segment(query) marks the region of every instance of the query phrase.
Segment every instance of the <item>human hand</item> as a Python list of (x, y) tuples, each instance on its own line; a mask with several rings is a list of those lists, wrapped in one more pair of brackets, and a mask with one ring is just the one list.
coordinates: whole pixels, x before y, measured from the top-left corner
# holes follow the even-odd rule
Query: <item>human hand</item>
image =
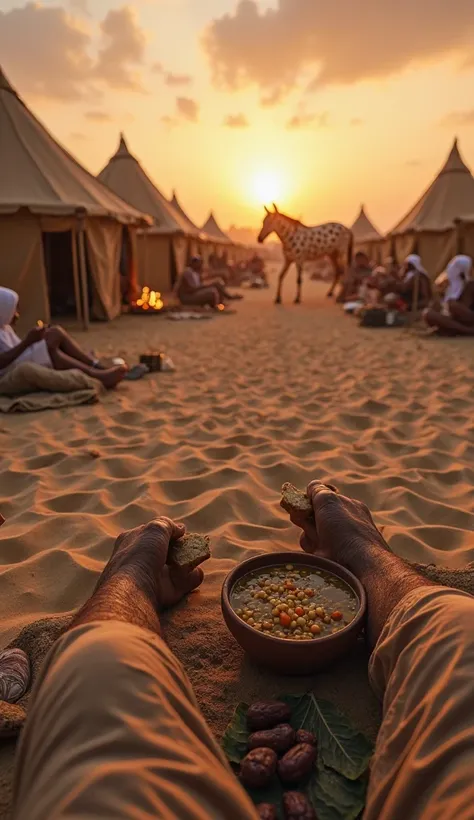
[(28, 347), (42, 340), (45, 336), (45, 332), (46, 332), (44, 327), (33, 327), (28, 333), (25, 338), (25, 343)]
[(161, 517), (147, 524), (122, 533), (116, 540), (113, 553), (99, 580), (98, 589), (114, 576), (123, 575), (131, 577), (152, 603), (157, 610), (165, 609), (176, 604), (187, 594), (201, 585), (204, 575), (202, 569), (198, 568), (191, 572), (168, 566), (167, 560), (170, 543), (185, 535), (185, 526), (174, 522), (167, 517)]
[(332, 488), (318, 481), (313, 481), (308, 485), (307, 494), (313, 504), (314, 518), (309, 519), (293, 513), (290, 517), (292, 522), (304, 530), (300, 542), (302, 549), (309, 553), (315, 553), (344, 565), (349, 565), (355, 553), (370, 546), (378, 546), (388, 551), (388, 546), (374, 524), (370, 511), (365, 504), (339, 494)]

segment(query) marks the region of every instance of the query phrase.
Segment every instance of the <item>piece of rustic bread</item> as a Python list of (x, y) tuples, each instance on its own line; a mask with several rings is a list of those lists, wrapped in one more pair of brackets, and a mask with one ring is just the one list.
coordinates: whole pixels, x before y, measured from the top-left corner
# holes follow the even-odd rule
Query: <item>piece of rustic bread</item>
[(305, 492), (299, 490), (293, 485), (287, 481), (282, 488), (282, 496), (280, 504), (284, 510), (291, 514), (293, 513), (301, 516), (305, 516), (309, 518), (314, 516), (312, 504)]
[(189, 533), (171, 544), (168, 555), (168, 564), (190, 572), (211, 557), (210, 548), (210, 537)]

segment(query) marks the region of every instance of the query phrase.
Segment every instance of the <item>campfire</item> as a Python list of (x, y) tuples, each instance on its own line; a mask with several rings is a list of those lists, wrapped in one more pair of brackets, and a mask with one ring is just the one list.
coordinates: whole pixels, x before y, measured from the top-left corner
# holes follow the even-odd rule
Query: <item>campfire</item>
[(134, 302), (133, 301), (132, 306), (137, 312), (141, 311), (148, 312), (157, 312), (163, 310), (164, 304), (161, 298), (161, 293), (150, 289), (149, 287), (145, 286), (142, 290), (141, 297)]

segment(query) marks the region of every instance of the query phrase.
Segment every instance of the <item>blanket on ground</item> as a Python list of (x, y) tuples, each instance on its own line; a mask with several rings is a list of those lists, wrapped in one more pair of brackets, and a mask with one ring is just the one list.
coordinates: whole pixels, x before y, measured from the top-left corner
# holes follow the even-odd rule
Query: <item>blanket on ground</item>
[(34, 363), (24, 362), (9, 370), (5, 374), (0, 376), (0, 412), (6, 413), (39, 411), (49, 409), (54, 409), (97, 402), (103, 389), (101, 383), (78, 370), (58, 371), (43, 367)]

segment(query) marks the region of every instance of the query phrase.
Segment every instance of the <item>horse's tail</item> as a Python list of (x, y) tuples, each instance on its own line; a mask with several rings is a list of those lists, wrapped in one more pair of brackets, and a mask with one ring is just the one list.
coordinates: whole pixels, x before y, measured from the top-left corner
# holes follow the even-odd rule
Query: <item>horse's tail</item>
[(349, 239), (347, 251), (347, 266), (349, 267), (352, 265), (354, 245), (354, 235), (352, 231), (348, 230), (349, 235)]

